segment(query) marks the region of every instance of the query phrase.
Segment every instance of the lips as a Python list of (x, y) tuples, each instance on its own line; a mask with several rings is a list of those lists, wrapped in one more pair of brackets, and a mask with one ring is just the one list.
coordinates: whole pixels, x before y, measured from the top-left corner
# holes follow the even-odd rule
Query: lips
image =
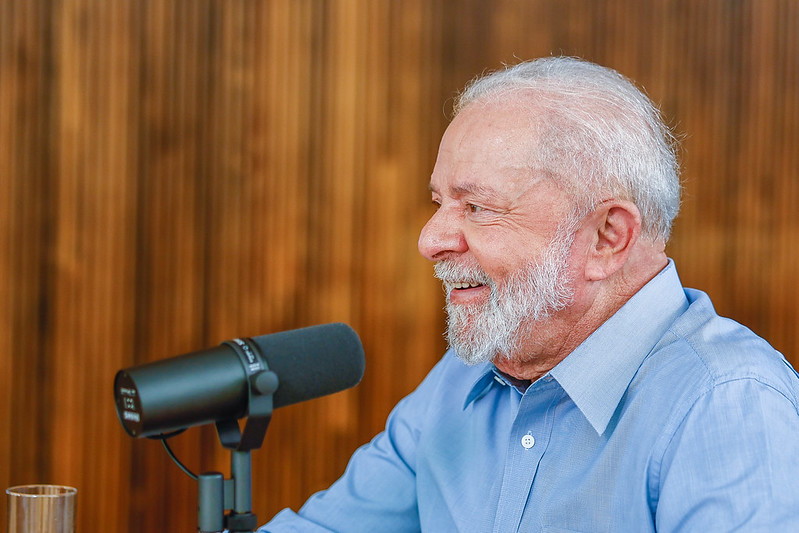
[(459, 264), (449, 260), (443, 260), (435, 263), (435, 276), (443, 282), (445, 293), (449, 296), (454, 293), (460, 293), (465, 294), (475, 289), (479, 289), (491, 285), (491, 281), (487, 274), (477, 265), (473, 264)]

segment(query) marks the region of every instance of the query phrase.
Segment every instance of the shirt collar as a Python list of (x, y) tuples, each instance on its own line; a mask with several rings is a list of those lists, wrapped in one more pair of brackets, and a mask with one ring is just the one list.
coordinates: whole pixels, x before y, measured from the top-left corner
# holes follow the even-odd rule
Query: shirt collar
[(470, 388), (464, 403), (463, 408), (464, 410), (473, 402), (484, 396), (488, 392), (495, 382), (494, 364), (489, 363), (482, 363), (476, 370), (478, 375)]
[(668, 265), (619, 309), (613, 316), (604, 323), (550, 372), (580, 410), (598, 434), (604, 433), (626, 390), (643, 361), (677, 318), (689, 307), (673, 261), (669, 260)]
[[(621, 308), (550, 372), (600, 436), (604, 432), (630, 382), (645, 358), (665, 333), (674, 320), (687, 309), (688, 304), (673, 261), (669, 260), (668, 265), (629, 300)], [(498, 380), (493, 363), (484, 363), (475, 369), (477, 376), (466, 397), (464, 407), (484, 396)]]

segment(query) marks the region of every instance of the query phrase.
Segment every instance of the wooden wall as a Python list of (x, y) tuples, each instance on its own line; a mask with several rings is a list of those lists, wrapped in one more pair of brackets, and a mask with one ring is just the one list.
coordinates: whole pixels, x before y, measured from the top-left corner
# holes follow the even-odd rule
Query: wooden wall
[[(352, 451), (378, 431), (394, 402), (410, 391), (444, 351), (442, 298), (429, 266), (415, 251), (417, 234), (430, 212), (427, 182), (453, 93), (474, 75), (520, 58), (554, 54), (579, 55), (618, 69), (643, 85), (683, 137), (685, 203), (670, 248), (686, 284), (708, 290), (721, 312), (744, 322), (799, 364), (798, 285), (799, 3), (791, 0), (493, 0), (327, 0), (2, 0), (0, 10), (0, 486), (44, 481), (78, 486), (80, 532), (194, 531), (195, 484), (170, 463), (156, 442), (128, 438), (115, 418), (111, 380), (119, 368), (215, 345), (221, 341), (332, 321), (350, 322), (360, 333), (367, 353), (367, 375), (356, 390), (276, 411), (264, 448), (254, 453), (254, 506), (262, 522), (285, 505), (294, 507), (338, 477)], [(176, 453), (195, 470), (227, 469), (228, 458), (210, 428), (196, 428), (175, 439)]]

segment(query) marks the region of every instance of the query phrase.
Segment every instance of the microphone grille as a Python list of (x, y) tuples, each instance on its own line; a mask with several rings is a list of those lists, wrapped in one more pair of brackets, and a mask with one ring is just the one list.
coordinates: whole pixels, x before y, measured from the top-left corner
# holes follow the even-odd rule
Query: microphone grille
[(275, 408), (285, 406), (345, 390), (358, 384), (363, 376), (365, 365), (363, 346), (356, 332), (348, 325), (339, 322), (309, 327), (252, 338), (266, 360), (270, 370), (278, 374), (279, 386), (273, 397)]

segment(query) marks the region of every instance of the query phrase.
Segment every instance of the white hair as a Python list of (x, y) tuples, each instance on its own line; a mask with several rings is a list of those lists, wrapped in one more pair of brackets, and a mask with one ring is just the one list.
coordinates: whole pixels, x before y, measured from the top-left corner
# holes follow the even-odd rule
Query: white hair
[(676, 155), (676, 140), (664, 123), (658, 109), (632, 82), (614, 70), (579, 59), (567, 57), (548, 57), (518, 64), (472, 80), (457, 98), (454, 107), (455, 115), (474, 102), (496, 102), (515, 94), (521, 94), (531, 104), (531, 134), (536, 146), (530, 164), (574, 194), (580, 211), (587, 213), (609, 197), (632, 201), (641, 211), (643, 236), (653, 240), (668, 240), (673, 220), (679, 211), (680, 197), (679, 168)]

